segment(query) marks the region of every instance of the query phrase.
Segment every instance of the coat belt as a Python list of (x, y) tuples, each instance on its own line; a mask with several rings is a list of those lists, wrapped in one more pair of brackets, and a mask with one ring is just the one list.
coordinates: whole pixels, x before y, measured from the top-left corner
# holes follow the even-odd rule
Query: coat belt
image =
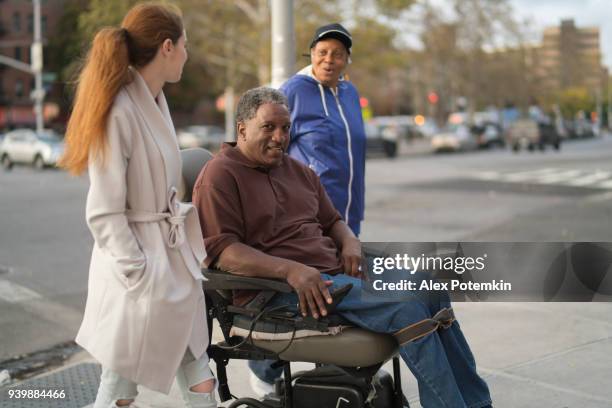
[[(172, 187), (168, 193), (168, 204), (167, 211), (161, 212), (154, 212), (142, 210), (130, 209), (126, 210), (126, 215), (128, 222), (133, 223), (158, 222), (167, 221), (170, 225), (170, 229), (166, 240), (169, 247), (178, 250), (182, 253), (188, 268), (193, 277), (197, 280), (202, 280), (201, 266), (206, 256), (200, 225), (197, 213), (192, 204), (180, 202), (176, 188)], [(180, 247), (186, 240), (191, 251), (184, 247)]]
[(168, 193), (168, 210), (165, 212), (153, 212), (142, 210), (129, 209), (125, 211), (128, 222), (135, 223), (155, 222), (166, 221), (170, 224), (170, 230), (167, 239), (167, 243), (170, 248), (176, 248), (183, 244), (185, 240), (185, 219), (189, 211), (193, 210), (192, 206), (188, 204), (180, 202), (177, 198), (177, 190), (173, 186)]
[(141, 223), (167, 221), (170, 225), (170, 230), (167, 239), (167, 243), (170, 248), (175, 248), (181, 245), (184, 241), (184, 222), (185, 216), (173, 216), (170, 212), (158, 213), (150, 212), (139, 210), (127, 210), (126, 215), (129, 223)]

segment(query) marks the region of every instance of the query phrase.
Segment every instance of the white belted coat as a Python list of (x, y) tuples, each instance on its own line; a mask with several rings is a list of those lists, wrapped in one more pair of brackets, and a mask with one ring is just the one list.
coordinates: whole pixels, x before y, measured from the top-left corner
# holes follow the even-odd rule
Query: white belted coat
[(90, 188), (87, 199), (86, 219), (95, 240), (90, 266), (87, 302), (83, 320), (76, 341), (104, 366), (135, 382), (154, 390), (168, 393), (180, 363), (188, 347), (197, 359), (204, 353), (208, 345), (208, 332), (200, 266), (205, 254), (197, 213), (191, 205), (179, 202), (176, 196), (181, 177), (181, 161), (174, 129), (163, 93), (155, 100), (143, 79), (136, 71), (132, 71), (135, 79), (118, 93), (108, 120), (105, 160), (89, 161)]

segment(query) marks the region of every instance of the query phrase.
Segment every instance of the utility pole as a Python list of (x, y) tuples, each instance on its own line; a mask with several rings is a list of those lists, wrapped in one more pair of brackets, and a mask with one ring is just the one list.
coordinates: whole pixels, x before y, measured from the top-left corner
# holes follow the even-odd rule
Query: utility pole
[(271, 35), (271, 46), (272, 62), (271, 83), (272, 87), (277, 88), (290, 77), (294, 73), (295, 57), (295, 45), (293, 7), (293, 0), (271, 0), (271, 20), (272, 24)]
[(31, 50), (31, 68), (35, 77), (35, 90), (31, 93), (35, 103), (34, 108), (36, 119), (36, 130), (40, 133), (44, 128), (43, 107), (43, 103), (45, 95), (45, 91), (42, 84), (43, 58), (43, 53), (41, 35), (41, 11), (40, 0), (33, 0), (34, 12), (34, 38)]
[(597, 89), (596, 92), (596, 107), (597, 117), (595, 127), (596, 125), (596, 136), (600, 136), (601, 134), (601, 127), (603, 111), (602, 108), (602, 94), (601, 89)]
[(224, 46), (225, 50), (225, 55), (229, 64), (226, 65), (226, 83), (227, 85), (224, 91), (225, 127), (225, 142), (235, 142), (237, 138), (235, 124), (234, 88), (236, 73), (236, 64), (234, 56), (235, 50), (235, 31), (234, 26), (230, 24), (225, 29), (226, 38)]
[(235, 105), (234, 98), (234, 88), (231, 86), (227, 86), (224, 91), (224, 96), (225, 122), (225, 142), (236, 142), (236, 137), (234, 106)]
[(608, 79), (608, 131), (612, 131), (612, 79), (611, 81), (609, 77)]

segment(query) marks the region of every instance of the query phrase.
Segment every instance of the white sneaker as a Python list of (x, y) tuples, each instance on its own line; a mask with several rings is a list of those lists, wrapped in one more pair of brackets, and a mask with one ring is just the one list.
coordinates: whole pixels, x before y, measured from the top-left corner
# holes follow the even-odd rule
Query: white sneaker
[(275, 388), (273, 384), (268, 383), (259, 379), (254, 373), (250, 372), (250, 385), (257, 397), (262, 398), (267, 395), (274, 392)]
[(186, 407), (193, 408), (217, 408), (217, 404), (215, 396), (215, 390), (209, 393), (200, 393), (189, 391), (186, 403)]

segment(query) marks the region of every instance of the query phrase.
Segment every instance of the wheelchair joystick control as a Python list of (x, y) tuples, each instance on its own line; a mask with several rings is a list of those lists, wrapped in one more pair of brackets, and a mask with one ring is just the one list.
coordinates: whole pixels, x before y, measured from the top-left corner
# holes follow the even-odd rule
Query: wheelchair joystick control
[(332, 299), (332, 303), (326, 307), (328, 314), (333, 313), (336, 309), (338, 304), (340, 303), (353, 287), (353, 284), (349, 283), (341, 287), (334, 291), (331, 295)]
[[(344, 298), (352, 288), (354, 285), (349, 283), (343, 286), (331, 293), (332, 303), (327, 305), (326, 306), (327, 313), (328, 315), (332, 313), (336, 310), (337, 306)], [(310, 319), (317, 321), (312, 316), (308, 316), (303, 319), (310, 321)], [(298, 311), (300, 309), (300, 305), (298, 301), (297, 306)]]

